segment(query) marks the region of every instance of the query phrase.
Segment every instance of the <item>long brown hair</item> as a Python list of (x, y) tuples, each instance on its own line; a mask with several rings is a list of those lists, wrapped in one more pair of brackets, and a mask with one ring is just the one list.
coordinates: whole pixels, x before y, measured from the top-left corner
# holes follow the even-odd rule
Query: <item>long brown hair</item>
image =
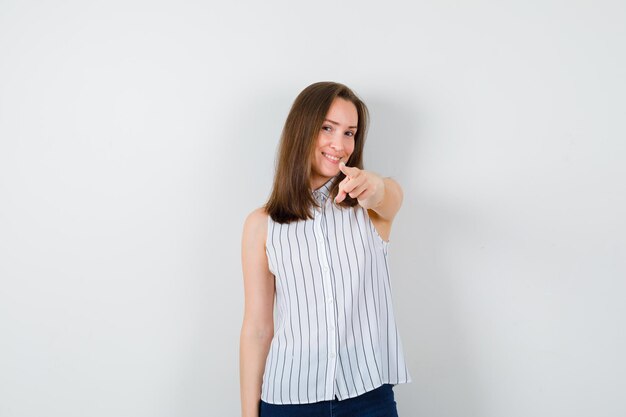
[[(357, 109), (358, 121), (354, 149), (346, 165), (363, 169), (363, 151), (369, 116), (367, 107), (353, 91), (343, 84), (332, 82), (317, 82), (306, 87), (296, 98), (287, 117), (282, 133), (278, 151), (272, 192), (264, 207), (273, 220), (279, 223), (287, 223), (298, 220), (312, 219), (311, 207), (317, 204), (311, 192), (310, 185), (312, 160), (318, 136), (328, 111), (335, 98), (340, 97), (353, 103)], [(335, 205), (334, 198), (337, 194), (339, 182), (346, 177), (340, 172), (331, 185), (330, 197)], [(353, 207), (359, 202), (347, 195), (345, 200), (338, 204), (344, 207)]]

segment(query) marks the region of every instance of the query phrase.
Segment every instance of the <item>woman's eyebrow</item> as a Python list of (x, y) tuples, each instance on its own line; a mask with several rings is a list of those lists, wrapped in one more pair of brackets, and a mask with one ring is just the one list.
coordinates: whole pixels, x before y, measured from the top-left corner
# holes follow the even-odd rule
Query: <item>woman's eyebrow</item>
[[(339, 123), (335, 121), (329, 119), (325, 119), (325, 121), (329, 122), (335, 125), (339, 125)], [(348, 128), (356, 129), (358, 127), (356, 126), (348, 126)]]

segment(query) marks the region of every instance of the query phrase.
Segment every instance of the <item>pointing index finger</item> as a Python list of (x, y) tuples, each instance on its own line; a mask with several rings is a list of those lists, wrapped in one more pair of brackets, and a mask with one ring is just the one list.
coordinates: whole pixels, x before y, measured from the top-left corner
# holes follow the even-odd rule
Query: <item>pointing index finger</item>
[(360, 171), (358, 168), (354, 167), (350, 167), (346, 165), (342, 160), (339, 164), (339, 167), (341, 171), (342, 172), (347, 176), (351, 177), (355, 177)]

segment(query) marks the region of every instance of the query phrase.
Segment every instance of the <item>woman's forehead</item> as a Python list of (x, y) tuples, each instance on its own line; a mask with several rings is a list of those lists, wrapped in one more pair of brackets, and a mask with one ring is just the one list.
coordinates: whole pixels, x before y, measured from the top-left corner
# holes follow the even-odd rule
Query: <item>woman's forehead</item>
[(326, 120), (335, 124), (356, 128), (358, 124), (358, 115), (356, 107), (353, 102), (340, 98), (336, 98), (331, 105), (326, 116)]

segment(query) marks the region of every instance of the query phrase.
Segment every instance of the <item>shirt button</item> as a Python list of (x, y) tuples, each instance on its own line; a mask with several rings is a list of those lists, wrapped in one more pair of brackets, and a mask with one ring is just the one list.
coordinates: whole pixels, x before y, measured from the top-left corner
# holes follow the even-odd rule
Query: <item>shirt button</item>
[(323, 270), (324, 272), (328, 272), (329, 268), (325, 266), (324, 265)]
[(330, 356), (331, 358), (335, 358), (336, 354), (335, 353), (331, 353)]
[(328, 300), (328, 304), (331, 304), (333, 302), (333, 298), (331, 297), (329, 297)]

